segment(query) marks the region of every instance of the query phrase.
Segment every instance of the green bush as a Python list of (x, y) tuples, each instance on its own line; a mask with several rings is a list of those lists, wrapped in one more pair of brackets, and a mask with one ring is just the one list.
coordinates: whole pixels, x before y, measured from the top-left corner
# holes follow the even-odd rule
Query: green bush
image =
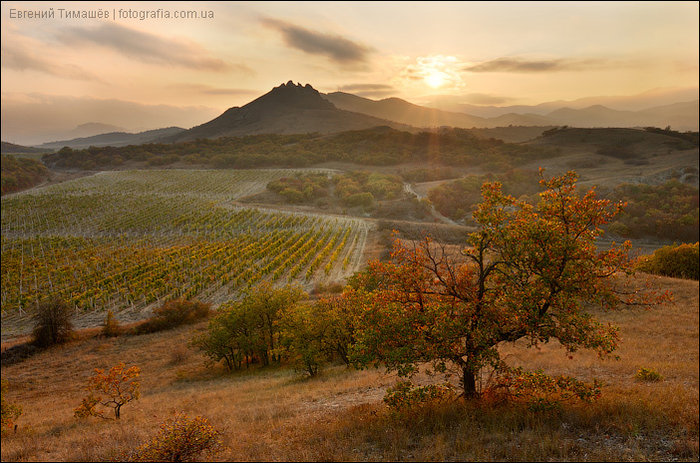
[(363, 193), (356, 193), (349, 196), (345, 199), (345, 202), (348, 206), (353, 207), (360, 206), (366, 209), (371, 208), (374, 203), (374, 196), (369, 192), (365, 192)]
[(695, 244), (683, 244), (676, 246), (665, 246), (655, 251), (653, 255), (649, 256), (642, 256), (639, 260), (636, 268), (643, 272), (671, 277), (698, 280), (700, 271), (699, 250), (697, 241)]
[(39, 305), (34, 315), (34, 320), (35, 324), (33, 332), (34, 344), (40, 347), (48, 347), (57, 344), (63, 343), (69, 340), (72, 332), (71, 315), (71, 310), (65, 301), (55, 298)]
[(210, 312), (210, 304), (197, 301), (190, 301), (182, 299), (175, 299), (165, 303), (160, 307), (154, 310), (154, 316), (149, 319), (135, 329), (136, 334), (145, 334), (174, 328), (184, 324), (191, 324), (208, 316)]

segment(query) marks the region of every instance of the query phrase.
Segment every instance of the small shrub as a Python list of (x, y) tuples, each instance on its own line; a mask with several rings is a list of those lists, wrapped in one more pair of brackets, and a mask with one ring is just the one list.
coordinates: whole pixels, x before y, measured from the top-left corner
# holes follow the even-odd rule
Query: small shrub
[(383, 400), (386, 405), (395, 413), (403, 413), (429, 404), (454, 399), (456, 396), (454, 391), (450, 385), (430, 385), (422, 387), (414, 387), (411, 381), (402, 380), (397, 382), (394, 386), (388, 388)]
[(635, 375), (635, 379), (646, 382), (658, 382), (663, 380), (663, 376), (654, 370), (647, 368), (640, 368)]
[(108, 309), (106, 316), (103, 326), (102, 331), (102, 335), (106, 337), (115, 337), (120, 335), (122, 330), (117, 319), (114, 316), (112, 311)]
[(136, 334), (146, 334), (173, 328), (185, 324), (191, 324), (208, 316), (210, 311), (210, 304), (197, 301), (189, 301), (182, 299), (176, 299), (167, 302), (160, 307), (154, 310), (154, 316), (141, 325), (137, 326), (135, 330)]
[(16, 419), (22, 414), (22, 408), (5, 400), (5, 398), (8, 388), (8, 381), (3, 379), (1, 382), (0, 393), (0, 426), (3, 433), (6, 429), (14, 429)]
[(71, 315), (71, 309), (62, 299), (53, 299), (39, 305), (34, 316), (35, 326), (33, 332), (34, 344), (40, 347), (47, 347), (65, 342), (69, 340), (72, 332)]
[[(115, 366), (106, 374), (100, 369), (95, 369), (95, 374), (89, 378), (87, 388), (89, 394), (82, 401), (81, 405), (74, 410), (74, 417), (79, 418), (86, 418), (90, 416), (95, 416), (108, 419), (98, 406), (114, 409), (115, 419), (120, 419), (120, 411), (122, 406), (139, 398), (139, 391), (140, 383), (136, 380), (140, 374), (140, 368), (134, 365), (126, 370), (123, 362)], [(104, 396), (95, 394), (95, 392)]]
[(167, 421), (161, 425), (158, 434), (147, 443), (141, 446), (124, 459), (128, 461), (158, 461), (181, 462), (195, 461), (203, 453), (213, 454), (221, 445), (220, 432), (210, 425), (207, 419), (200, 416), (191, 418), (181, 413), (176, 415), (174, 419)]
[(486, 396), (500, 400), (523, 401), (531, 411), (544, 411), (556, 408), (562, 403), (578, 400), (589, 403), (600, 398), (602, 383), (595, 379), (592, 385), (568, 376), (560, 376), (554, 377), (544, 374), (541, 370), (527, 371), (522, 368), (509, 368), (505, 367), (496, 372), (495, 382), (484, 392)]

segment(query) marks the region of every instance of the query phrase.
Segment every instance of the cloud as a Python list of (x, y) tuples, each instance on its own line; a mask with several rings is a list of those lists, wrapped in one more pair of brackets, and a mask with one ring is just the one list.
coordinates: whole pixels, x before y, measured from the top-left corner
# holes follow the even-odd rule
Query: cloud
[(368, 60), (368, 56), (372, 49), (368, 47), (350, 40), (338, 35), (327, 34), (303, 28), (290, 23), (273, 19), (267, 18), (262, 20), (263, 24), (281, 33), (287, 45), (291, 47), (302, 51), (306, 53), (325, 56), (338, 63), (347, 65), (364, 63)]
[(258, 94), (258, 90), (248, 89), (215, 87), (204, 84), (180, 84), (170, 85), (171, 88), (181, 91), (211, 95), (227, 95), (234, 96)]
[(465, 71), (474, 72), (498, 72), (521, 73), (553, 72), (560, 71), (589, 70), (617, 66), (625, 63), (615, 63), (608, 60), (600, 59), (559, 59), (539, 60), (516, 58), (506, 58), (504, 57), (468, 66), (464, 68)]
[(110, 23), (104, 23), (96, 27), (90, 28), (73, 27), (62, 30), (57, 36), (58, 40), (67, 45), (76, 46), (96, 45), (110, 49), (130, 58), (149, 63), (172, 65), (198, 70), (219, 72), (232, 69), (237, 71), (252, 73), (250, 68), (242, 64), (231, 65), (226, 63), (222, 60), (211, 56), (207, 50), (193, 42), (164, 38), (157, 35)]
[(20, 71), (24, 71), (28, 70), (41, 72), (58, 77), (76, 80), (101, 82), (102, 80), (96, 75), (78, 66), (70, 64), (57, 63), (45, 57), (49, 54), (39, 53), (35, 51), (41, 49), (41, 45), (28, 42), (26, 38), (20, 38), (18, 37), (10, 42), (3, 40), (2, 47), (2, 67), (8, 69), (12, 69)]

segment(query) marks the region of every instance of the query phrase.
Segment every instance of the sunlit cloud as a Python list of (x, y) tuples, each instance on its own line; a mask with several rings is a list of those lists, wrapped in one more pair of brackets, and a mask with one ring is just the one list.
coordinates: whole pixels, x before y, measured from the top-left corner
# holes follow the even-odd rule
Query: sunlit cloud
[(366, 62), (372, 49), (366, 46), (335, 34), (328, 34), (311, 30), (284, 21), (268, 18), (264, 18), (261, 23), (281, 33), (286, 44), (292, 48), (297, 49), (306, 53), (325, 56), (340, 64), (357, 64)]
[(157, 35), (110, 23), (104, 23), (90, 28), (76, 27), (70, 27), (59, 32), (57, 36), (58, 40), (67, 45), (82, 47), (93, 45), (104, 47), (130, 58), (149, 63), (164, 65), (172, 65), (199, 70), (220, 72), (227, 70), (234, 70), (251, 73), (251, 69), (244, 65), (230, 65), (220, 59), (214, 57), (203, 47), (193, 42), (176, 39), (163, 38)]

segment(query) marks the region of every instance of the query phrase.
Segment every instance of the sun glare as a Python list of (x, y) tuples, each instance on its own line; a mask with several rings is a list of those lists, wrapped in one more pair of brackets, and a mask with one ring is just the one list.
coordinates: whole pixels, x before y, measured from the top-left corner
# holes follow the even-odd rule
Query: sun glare
[(445, 82), (445, 77), (444, 73), (435, 70), (431, 70), (424, 78), (427, 85), (433, 88), (438, 88), (442, 86)]
[(434, 55), (430, 56), (418, 57), (415, 64), (408, 66), (407, 70), (411, 76), (420, 78), (423, 84), (434, 89), (446, 89), (459, 87), (462, 82), (459, 71), (459, 62), (455, 56)]

